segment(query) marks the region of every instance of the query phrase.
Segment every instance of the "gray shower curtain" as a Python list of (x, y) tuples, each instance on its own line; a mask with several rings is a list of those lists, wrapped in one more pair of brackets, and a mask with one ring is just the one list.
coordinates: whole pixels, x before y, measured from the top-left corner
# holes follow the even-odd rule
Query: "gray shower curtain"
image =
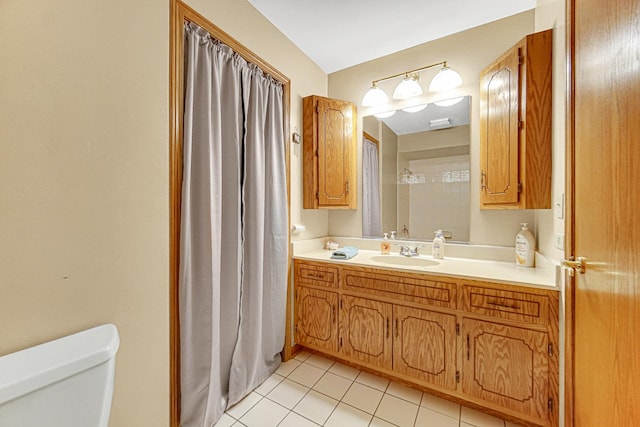
[(363, 220), (363, 224), (362, 235), (370, 237), (380, 237), (382, 233), (381, 204), (379, 185), (379, 158), (377, 145), (363, 136), (363, 162), (362, 166), (363, 182), (363, 200), (362, 204)]
[(282, 85), (211, 36), (203, 29), (192, 23), (185, 23), (185, 83), (179, 297), (181, 356), (181, 423), (183, 427), (213, 425), (227, 408), (237, 402), (262, 382), (277, 368), (284, 343), (287, 273), (287, 200), (283, 118)]

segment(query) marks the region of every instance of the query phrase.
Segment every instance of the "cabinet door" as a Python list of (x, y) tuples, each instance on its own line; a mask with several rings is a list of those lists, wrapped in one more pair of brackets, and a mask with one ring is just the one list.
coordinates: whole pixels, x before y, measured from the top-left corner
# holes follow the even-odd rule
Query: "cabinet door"
[(341, 297), (340, 322), (341, 351), (345, 356), (370, 365), (392, 369), (392, 355), (391, 351), (392, 341), (391, 332), (392, 304), (344, 295)]
[(456, 389), (456, 364), (455, 360), (456, 346), (456, 316), (418, 309), (394, 305), (394, 347), (393, 367), (394, 371), (414, 378), (418, 381), (425, 382), (452, 390)]
[(336, 293), (302, 287), (297, 287), (296, 292), (295, 321), (295, 341), (300, 344), (312, 348), (333, 352), (337, 352), (338, 346), (337, 303), (338, 299)]
[(462, 324), (464, 347), (462, 376), (463, 392), (471, 396), (498, 404), (503, 407), (543, 420), (548, 420), (549, 378), (548, 339), (547, 333), (495, 323), (479, 321), (465, 318)]
[(519, 48), (514, 48), (482, 72), (480, 85), (481, 107), (481, 143), (480, 147), (481, 165), (481, 204), (501, 204), (518, 202), (519, 156), (518, 148), (519, 144), (519, 56)]
[(352, 168), (354, 152), (354, 120), (353, 105), (347, 102), (317, 97), (317, 127), (318, 143), (317, 147), (318, 163), (318, 202), (320, 206), (348, 206), (352, 203), (351, 191), (356, 191), (355, 182), (352, 178), (355, 172)]

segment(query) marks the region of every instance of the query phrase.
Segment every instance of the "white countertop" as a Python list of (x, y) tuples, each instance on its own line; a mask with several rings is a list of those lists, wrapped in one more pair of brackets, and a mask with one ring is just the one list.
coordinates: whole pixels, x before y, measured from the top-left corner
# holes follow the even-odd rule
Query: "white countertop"
[(331, 259), (332, 251), (323, 249), (311, 248), (307, 250), (296, 250), (293, 254), (293, 259), (302, 259), (314, 261), (334, 262), (338, 264), (380, 268), (410, 272), (429, 273), (463, 279), (470, 279), (489, 280), (495, 282), (528, 286), (556, 290), (560, 290), (556, 284), (556, 270), (555, 265), (547, 260), (540, 259), (541, 266), (534, 268), (519, 267), (513, 262), (446, 257), (442, 260), (434, 260), (431, 256), (421, 255), (417, 258), (434, 261), (439, 264), (431, 266), (418, 266), (394, 265), (372, 259), (386, 257), (402, 257), (397, 254), (381, 255), (379, 251), (367, 250), (360, 250), (356, 256), (348, 260), (341, 260)]

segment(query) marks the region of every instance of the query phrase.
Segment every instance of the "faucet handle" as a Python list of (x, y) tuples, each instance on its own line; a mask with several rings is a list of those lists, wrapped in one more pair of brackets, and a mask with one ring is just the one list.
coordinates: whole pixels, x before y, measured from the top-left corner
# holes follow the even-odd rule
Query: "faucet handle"
[(411, 252), (413, 256), (419, 256), (418, 250), (421, 248), (427, 247), (429, 245), (418, 245), (413, 249), (411, 249)]

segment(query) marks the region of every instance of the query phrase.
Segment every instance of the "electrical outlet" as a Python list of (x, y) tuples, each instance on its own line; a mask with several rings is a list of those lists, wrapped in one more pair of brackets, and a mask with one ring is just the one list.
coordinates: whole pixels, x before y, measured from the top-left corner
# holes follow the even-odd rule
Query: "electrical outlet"
[(557, 249), (564, 250), (564, 235), (562, 234), (556, 234), (555, 237), (555, 245)]

